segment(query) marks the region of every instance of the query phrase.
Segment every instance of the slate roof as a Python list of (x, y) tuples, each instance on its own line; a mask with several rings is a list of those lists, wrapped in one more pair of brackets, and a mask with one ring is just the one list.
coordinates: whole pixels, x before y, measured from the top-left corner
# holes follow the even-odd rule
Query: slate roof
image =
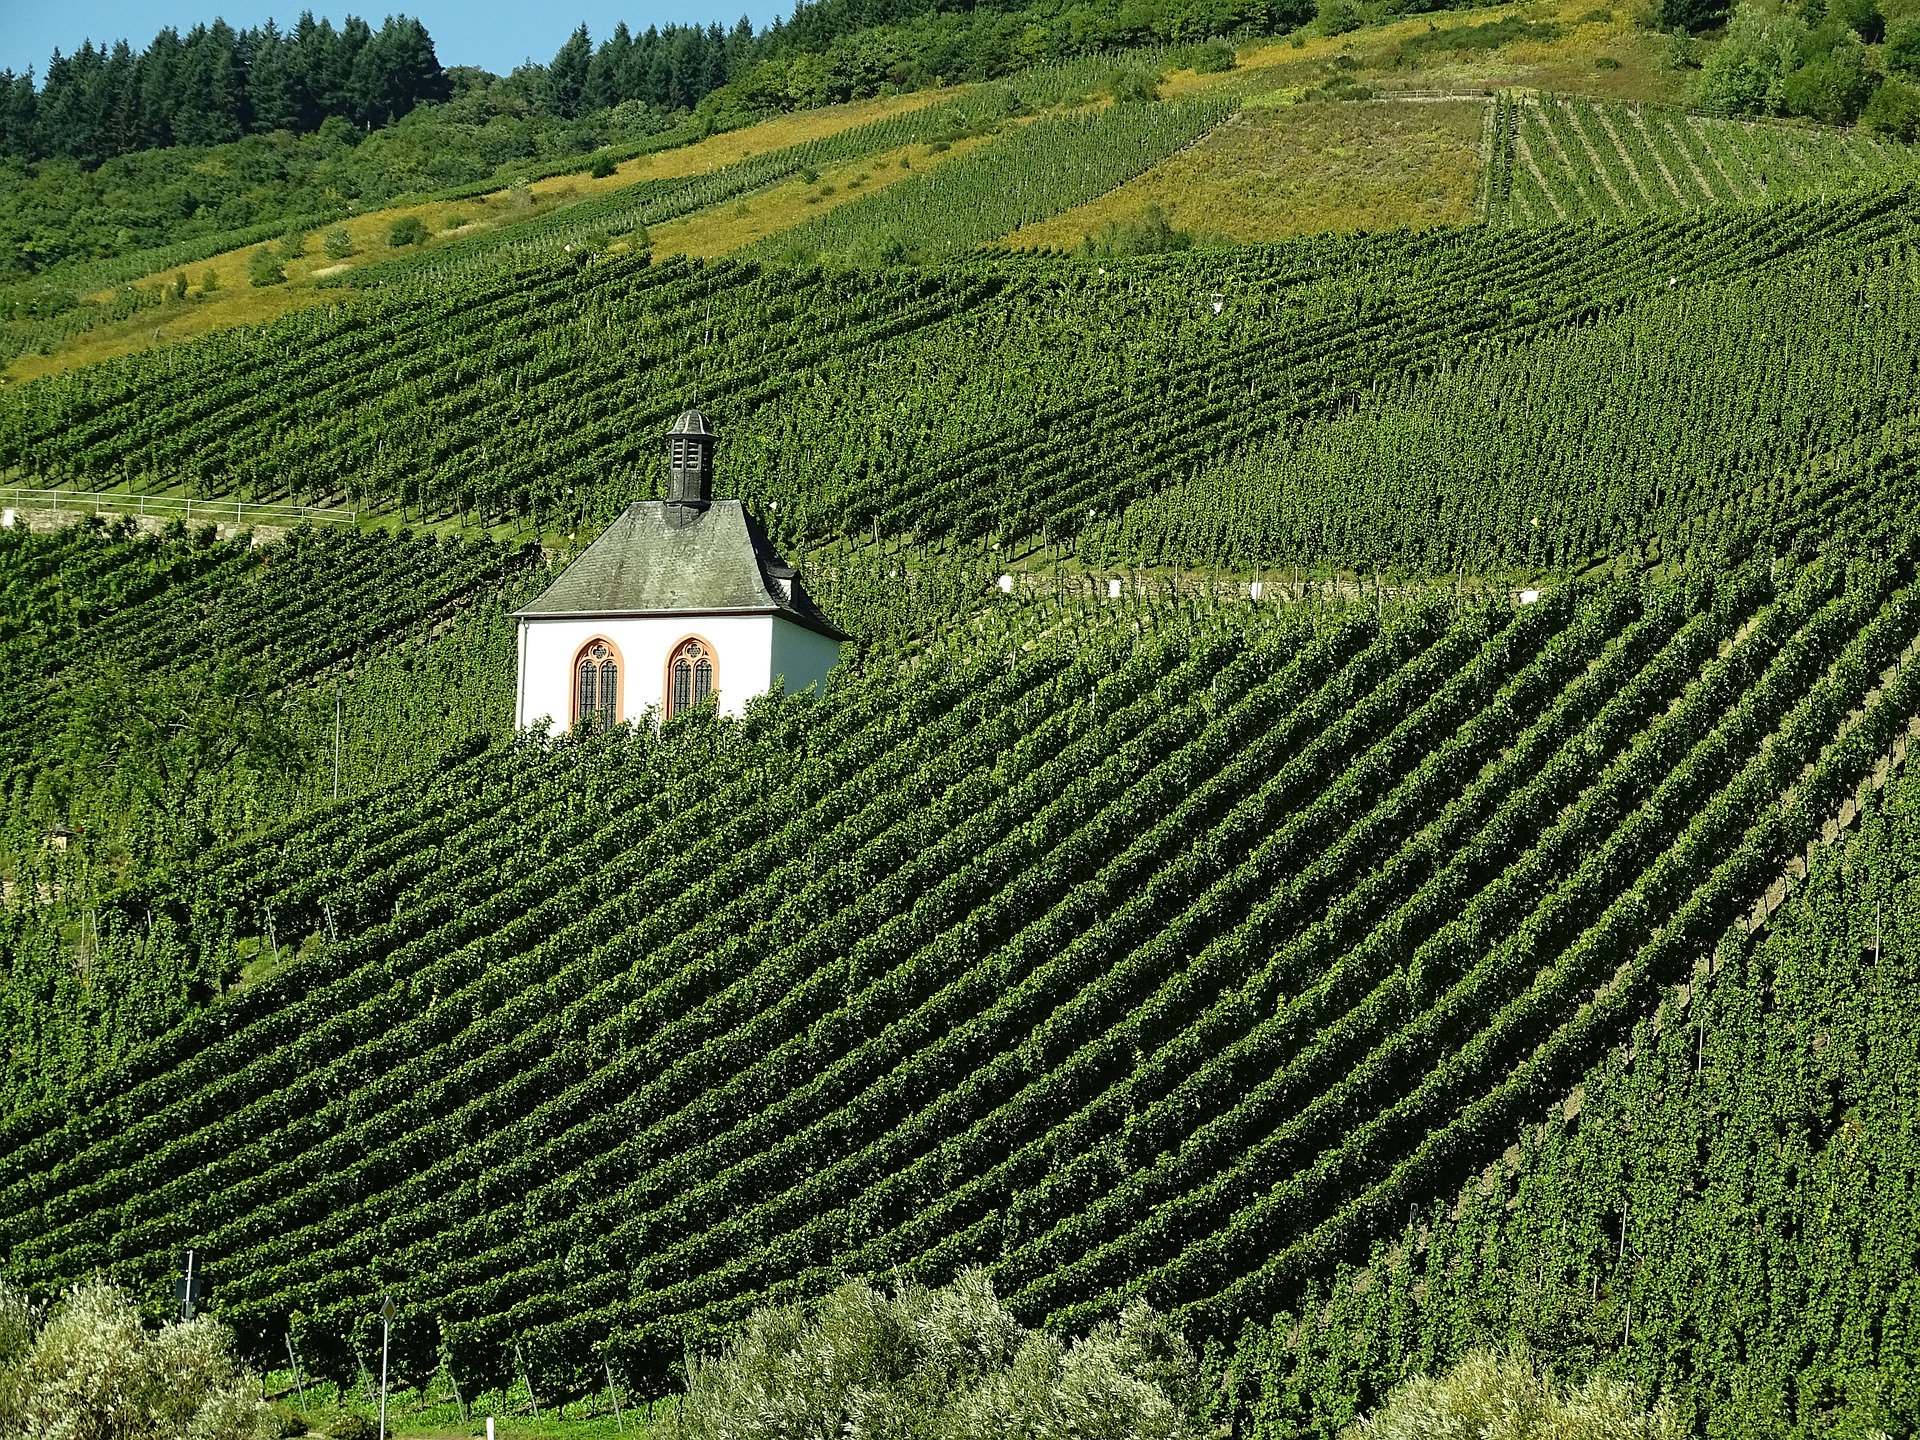
[(679, 614), (774, 614), (841, 642), (851, 638), (820, 613), (795, 577), (790, 582), (793, 599), (783, 599), (768, 577), (793, 576), (739, 500), (712, 501), (680, 526), (670, 526), (665, 501), (633, 502), (544, 592), (516, 615), (532, 618), (632, 617)]

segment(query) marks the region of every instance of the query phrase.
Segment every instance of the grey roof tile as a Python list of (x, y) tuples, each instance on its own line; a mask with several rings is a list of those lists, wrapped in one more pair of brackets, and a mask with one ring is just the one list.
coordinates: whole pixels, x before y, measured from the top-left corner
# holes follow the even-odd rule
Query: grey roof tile
[(768, 580), (789, 571), (739, 500), (714, 501), (681, 526), (669, 525), (666, 502), (648, 501), (632, 503), (541, 595), (516, 614), (531, 618), (699, 613), (774, 613), (840, 641), (850, 638), (819, 611), (796, 578), (790, 582), (793, 599), (784, 599)]

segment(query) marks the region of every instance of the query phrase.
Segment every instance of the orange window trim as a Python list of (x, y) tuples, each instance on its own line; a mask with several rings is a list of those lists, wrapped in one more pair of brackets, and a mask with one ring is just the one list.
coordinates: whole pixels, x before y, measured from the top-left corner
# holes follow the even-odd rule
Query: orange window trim
[(577, 726), (583, 718), (580, 702), (580, 669), (595, 644), (606, 646), (616, 667), (615, 702), (613, 708), (613, 720), (616, 724), (625, 716), (624, 693), (627, 676), (627, 668), (621, 648), (608, 636), (597, 634), (590, 637), (577, 648), (569, 667), (568, 675), (570, 723)]
[[(710, 698), (718, 694), (722, 686), (716, 648), (701, 634), (682, 635), (668, 650), (663, 676), (662, 705), (663, 718), (671, 718), (678, 710), (674, 704), (673, 671), (676, 663), (690, 645), (698, 645), (712, 672)], [(695, 708), (700, 701), (691, 699), (688, 708)]]

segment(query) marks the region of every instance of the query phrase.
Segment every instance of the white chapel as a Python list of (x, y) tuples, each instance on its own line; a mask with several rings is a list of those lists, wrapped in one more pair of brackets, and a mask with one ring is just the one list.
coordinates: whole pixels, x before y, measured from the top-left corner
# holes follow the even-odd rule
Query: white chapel
[(825, 619), (740, 501), (711, 499), (715, 432), (699, 410), (681, 414), (669, 435), (669, 498), (632, 504), (533, 602), (519, 612), (517, 724), (524, 729), (546, 720), (559, 730), (589, 719), (603, 723), (636, 720), (653, 708), (661, 719), (710, 701), (724, 714), (740, 715), (749, 699), (777, 686), (798, 691), (825, 679), (849, 636)]

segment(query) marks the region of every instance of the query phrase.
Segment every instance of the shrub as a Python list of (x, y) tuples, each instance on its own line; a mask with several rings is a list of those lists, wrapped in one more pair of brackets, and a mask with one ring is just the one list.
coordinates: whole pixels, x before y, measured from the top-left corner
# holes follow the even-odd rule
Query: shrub
[(606, 178), (615, 174), (617, 167), (617, 163), (611, 155), (603, 153), (595, 156), (590, 169), (590, 175), (594, 178)]
[(1782, 91), (1785, 76), (1795, 65), (1808, 32), (1800, 18), (1745, 0), (1735, 10), (1724, 41), (1705, 58), (1696, 89), (1697, 98), (1707, 108), (1729, 113), (1778, 113), (1784, 106)]
[(1827, 19), (1848, 29), (1868, 43), (1877, 43), (1884, 37), (1885, 23), (1877, 0), (1828, 0), (1826, 7)]
[(1142, 1440), (1197, 1440), (1203, 1430), (1195, 1417), (1201, 1396), (1198, 1362), (1182, 1338), (1142, 1301), (1071, 1347), (1051, 1336), (1026, 1331), (998, 1301), (984, 1272), (966, 1271), (949, 1287), (931, 1291), (900, 1281), (891, 1297), (862, 1282), (849, 1282), (825, 1298), (813, 1313), (787, 1306), (757, 1311), (719, 1359), (691, 1361), (687, 1395), (656, 1407), (652, 1432), (657, 1440), (714, 1440), (744, 1434), (882, 1434), (902, 1440), (975, 1440), (1052, 1435), (1138, 1437)]
[(1226, 72), (1235, 68), (1237, 57), (1234, 47), (1225, 40), (1216, 38), (1205, 42), (1193, 50), (1192, 57), (1192, 69), (1197, 73), (1209, 74)]
[(285, 282), (286, 276), (281, 262), (270, 248), (263, 246), (251, 253), (248, 260), (247, 273), (250, 284), (255, 287), (265, 287)]
[(406, 215), (392, 222), (388, 231), (388, 242), (391, 247), (398, 248), (424, 243), (428, 236), (427, 227), (417, 215)]
[(1672, 1405), (1664, 1400), (1649, 1410), (1642, 1408), (1628, 1385), (1609, 1376), (1596, 1376), (1581, 1388), (1566, 1388), (1536, 1373), (1524, 1352), (1512, 1351), (1502, 1355), (1484, 1349), (1470, 1352), (1440, 1380), (1418, 1375), (1396, 1387), (1379, 1410), (1343, 1430), (1341, 1440), (1439, 1440), (1465, 1436), (1480, 1440), (1533, 1440), (1544, 1435), (1559, 1440), (1679, 1440), (1681, 1430)]
[(131, 1299), (113, 1285), (95, 1283), (76, 1286), (34, 1333), (29, 1314), (24, 1324), (32, 1339), (21, 1344), (23, 1307), (18, 1296), (0, 1286), (0, 1433), (51, 1436), (140, 1436), (163, 1440), (278, 1440), (281, 1428), (271, 1409), (258, 1399), (258, 1382), (233, 1362), (230, 1332), (205, 1317), (147, 1332)]
[(1890, 72), (1912, 78), (1920, 78), (1920, 16), (1909, 16), (1890, 22), (1880, 56)]
[(217, 273), (211, 269), (203, 272), (200, 283), (200, 288), (203, 294), (211, 294), (217, 291), (220, 283)]
[(298, 259), (306, 254), (309, 237), (306, 231), (291, 230), (282, 237), (278, 247), (278, 254), (281, 259), (288, 260)]
[(451, 232), (459, 230), (469, 223), (468, 218), (463, 213), (455, 212), (445, 217), (442, 223), (443, 231)]
[(1865, 69), (1859, 46), (1838, 49), (1785, 75), (1781, 85), (1781, 99), (1788, 113), (1805, 116), (1830, 125), (1847, 125), (1857, 117), (1873, 91), (1874, 79)]
[(1725, 20), (1727, 13), (1726, 0), (1657, 0), (1652, 7), (1652, 17), (1655, 27), (1668, 32), (1696, 33), (1717, 26)]
[(1159, 77), (1150, 71), (1135, 67), (1130, 67), (1116, 73), (1109, 82), (1109, 93), (1117, 104), (1151, 103), (1160, 99), (1158, 85)]
[(1317, 12), (1317, 24), (1322, 33), (1330, 36), (1346, 33), (1358, 28), (1363, 22), (1358, 5), (1352, 0), (1319, 0)]
[(322, 237), (322, 250), (324, 255), (331, 260), (342, 260), (354, 254), (355, 250), (350, 234), (344, 226), (335, 225), (326, 230)]
[(170, 287), (173, 297), (178, 300), (182, 300), (186, 297), (189, 287), (188, 275), (183, 271), (175, 276)]
[(1871, 129), (1911, 144), (1920, 134), (1920, 88), (1901, 80), (1889, 78), (1879, 85), (1862, 113), (1861, 122)]

